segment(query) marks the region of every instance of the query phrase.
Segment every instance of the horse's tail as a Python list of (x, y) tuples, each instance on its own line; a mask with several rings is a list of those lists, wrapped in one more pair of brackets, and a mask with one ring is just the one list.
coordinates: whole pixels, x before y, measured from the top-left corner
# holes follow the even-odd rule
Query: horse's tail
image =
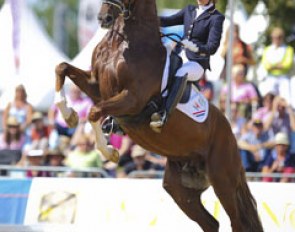
[(248, 231), (263, 232), (263, 229), (259, 216), (258, 217), (257, 205), (256, 201), (251, 193), (247, 183), (245, 175), (244, 170), (240, 170), (240, 178), (239, 185), (237, 189), (237, 203), (239, 214), (240, 217), (243, 225), (244, 225), (245, 231)]

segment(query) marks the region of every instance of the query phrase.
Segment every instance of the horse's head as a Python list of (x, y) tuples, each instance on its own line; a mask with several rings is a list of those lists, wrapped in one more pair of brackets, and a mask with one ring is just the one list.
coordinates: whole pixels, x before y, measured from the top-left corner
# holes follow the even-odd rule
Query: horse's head
[(123, 19), (128, 19), (131, 15), (131, 13), (135, 0), (103, 0), (101, 9), (98, 15), (98, 19), (101, 24), (102, 28), (109, 28), (113, 25), (115, 21), (119, 16), (123, 16), (125, 18)]

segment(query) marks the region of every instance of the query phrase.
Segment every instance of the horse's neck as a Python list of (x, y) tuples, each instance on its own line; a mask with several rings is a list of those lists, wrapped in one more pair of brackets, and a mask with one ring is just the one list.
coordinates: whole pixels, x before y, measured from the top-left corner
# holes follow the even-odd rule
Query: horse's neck
[(143, 50), (146, 45), (146, 50), (159, 49), (163, 47), (160, 36), (159, 27), (159, 23), (156, 9), (156, 5), (154, 0), (145, 0), (143, 1), (137, 1), (135, 8), (132, 15), (130, 19), (125, 21), (124, 32), (129, 42), (129, 49), (138, 51), (139, 50)]

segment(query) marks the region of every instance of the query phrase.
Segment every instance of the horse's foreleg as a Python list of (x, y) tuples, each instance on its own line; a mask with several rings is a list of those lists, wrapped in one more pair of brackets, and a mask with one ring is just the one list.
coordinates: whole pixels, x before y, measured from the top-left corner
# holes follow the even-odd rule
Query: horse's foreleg
[(56, 92), (59, 92), (63, 87), (66, 75), (68, 77), (69, 77), (72, 82), (76, 85), (88, 96), (95, 102), (99, 102), (101, 98), (98, 84), (95, 80), (95, 78), (91, 72), (92, 71), (85, 71), (75, 67), (65, 62), (63, 62), (56, 66), (55, 72), (56, 74), (56, 87), (55, 85)]
[(93, 122), (94, 121), (90, 121), (90, 122), (95, 133), (96, 143), (96, 148), (103, 154), (105, 158), (113, 162), (117, 163), (119, 160), (119, 153), (117, 149), (113, 148), (113, 146), (111, 145), (107, 145), (107, 141), (105, 138), (100, 125), (99, 121)]
[(99, 102), (98, 104), (94, 106), (92, 113), (92, 120), (96, 121), (97, 120), (102, 117), (109, 115), (118, 116), (130, 115), (138, 113), (139, 107), (138, 101), (136, 97), (130, 93), (131, 92), (127, 90), (123, 90), (118, 94), (104, 101)]
[(117, 112), (120, 115), (124, 115), (130, 109), (129, 107), (133, 106), (132, 102), (133, 102), (131, 97), (126, 89), (119, 94), (103, 102), (101, 102), (91, 108), (89, 115), (89, 120), (95, 132), (96, 138), (96, 143), (97, 149), (99, 149), (107, 159), (117, 163), (119, 159), (119, 152), (110, 145), (108, 145), (101, 128), (98, 120), (103, 117), (107, 115), (116, 115)]
[(78, 120), (78, 115), (74, 110), (74, 109), (68, 107), (66, 103), (66, 100), (63, 87), (62, 89), (61, 87), (60, 91), (56, 92), (54, 102), (62, 114), (62, 115), (66, 122), (69, 127), (72, 128), (76, 127), (78, 124), (79, 118)]
[(73, 66), (67, 63), (63, 62), (57, 66), (55, 70), (56, 76), (56, 88), (55, 103), (61, 112), (66, 122), (69, 127), (76, 127), (78, 123), (78, 116), (76, 112), (71, 108), (67, 106), (66, 98), (64, 92), (63, 86), (65, 81), (65, 77), (67, 76), (85, 93), (94, 101), (99, 101), (100, 97), (97, 83), (88, 83), (91, 78), (91, 71), (84, 71)]

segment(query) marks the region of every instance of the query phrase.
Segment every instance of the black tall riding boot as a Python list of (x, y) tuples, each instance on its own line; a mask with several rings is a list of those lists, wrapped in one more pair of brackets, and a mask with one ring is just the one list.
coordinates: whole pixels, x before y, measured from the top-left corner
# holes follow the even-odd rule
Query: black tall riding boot
[(165, 109), (163, 113), (157, 113), (159, 112), (154, 113), (151, 117), (150, 127), (156, 132), (160, 133), (162, 128), (164, 124), (167, 120), (171, 113), (173, 111), (180, 100), (184, 92), (186, 86), (187, 80), (187, 75), (180, 77), (176, 77), (169, 92), (166, 100)]

